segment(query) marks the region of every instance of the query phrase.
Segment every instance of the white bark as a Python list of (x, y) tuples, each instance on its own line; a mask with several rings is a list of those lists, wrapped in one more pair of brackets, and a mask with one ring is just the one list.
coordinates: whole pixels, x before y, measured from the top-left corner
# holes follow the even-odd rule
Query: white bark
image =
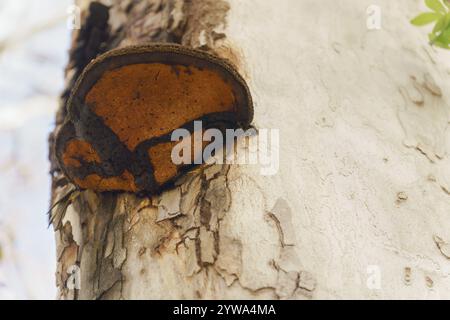
[[(427, 45), (426, 31), (409, 25), (409, 20), (422, 10), (421, 1), (287, 0), (227, 0), (230, 8), (222, 31), (226, 38), (211, 40), (209, 25), (199, 23), (184, 44), (195, 46), (206, 44), (238, 65), (249, 84), (255, 103), (255, 127), (280, 129), (279, 172), (272, 176), (262, 176), (258, 166), (215, 166), (192, 173), (179, 188), (150, 200), (122, 194), (117, 198), (85, 192), (68, 210), (65, 219), (65, 232), (57, 231), (60, 242), (60, 271), (62, 275), (70, 264), (81, 261), (81, 298), (292, 298), (296, 299), (365, 298), (450, 298), (450, 163), (448, 147), (450, 52), (436, 50)], [(381, 6), (381, 30), (368, 30), (366, 9), (373, 4)], [(59, 283), (63, 298), (71, 297), (71, 291), (64, 289), (63, 275)]]

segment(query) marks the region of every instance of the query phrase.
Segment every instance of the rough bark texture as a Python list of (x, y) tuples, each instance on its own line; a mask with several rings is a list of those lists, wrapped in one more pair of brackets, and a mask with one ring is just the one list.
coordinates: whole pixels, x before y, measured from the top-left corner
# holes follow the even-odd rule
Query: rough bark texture
[[(424, 32), (409, 25), (408, 19), (420, 11), (419, 1), (377, 1), (382, 10), (382, 30), (366, 29), (366, 9), (372, 1), (342, 1), (286, 0), (279, 1), (203, 0), (181, 1), (173, 0), (113, 1), (109, 8), (82, 1), (84, 20), (81, 30), (75, 32), (67, 75), (69, 89), (82, 68), (96, 55), (111, 48), (151, 41), (169, 41), (213, 51), (235, 63), (248, 82), (255, 101), (255, 127), (280, 129), (280, 170), (275, 176), (262, 176), (256, 166), (218, 165), (202, 168), (186, 176), (177, 188), (151, 198), (138, 198), (131, 194), (101, 194), (85, 191), (74, 195), (63, 219), (54, 221), (58, 250), (57, 282), (60, 299), (164, 298), (450, 298), (450, 185), (448, 124), (450, 119), (448, 109), (449, 75), (448, 52), (438, 52), (428, 46)], [(55, 201), (71, 188), (54, 167), (53, 195)], [(66, 284), (73, 265), (80, 265), (81, 287), (72, 291)], [(57, 123), (63, 119), (64, 111), (61, 107)]]

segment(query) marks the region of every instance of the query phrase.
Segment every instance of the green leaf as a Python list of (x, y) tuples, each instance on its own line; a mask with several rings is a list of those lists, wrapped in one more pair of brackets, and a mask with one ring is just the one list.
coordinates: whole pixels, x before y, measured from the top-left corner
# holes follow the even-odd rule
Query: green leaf
[(439, 18), (439, 19), (436, 23), (432, 31), (435, 34), (443, 30), (446, 26), (446, 16), (443, 16)]
[(420, 14), (411, 20), (411, 24), (418, 26), (422, 26), (430, 23), (440, 18), (440, 15), (436, 13), (432, 12), (428, 12)]
[(444, 5), (448, 8), (450, 8), (450, 4), (449, 0), (443, 0)]
[(448, 46), (449, 45), (442, 42), (436, 40), (433, 44), (433, 45), (437, 45), (435, 46), (445, 49), (450, 49), (450, 47)]
[(447, 29), (443, 31), (440, 37), (442, 37), (443, 41), (448, 42), (446, 43), (450, 43), (450, 30), (448, 27)]
[(448, 30), (445, 30), (440, 34), (432, 40), (431, 39), (431, 44), (432, 44), (445, 49), (450, 49), (449, 45), (450, 43), (450, 29), (446, 29)]
[(447, 13), (445, 16), (445, 25), (444, 29), (448, 27), (450, 23), (450, 13)]
[(450, 13), (448, 13), (445, 15), (440, 17), (438, 21), (436, 23), (432, 31), (432, 32), (436, 34), (445, 29), (449, 26), (450, 22)]
[(425, 2), (426, 6), (436, 12), (440, 12), (445, 13), (446, 11), (444, 7), (440, 1), (438, 0), (425, 0)]
[(433, 44), (435, 40), (438, 36), (438, 34), (433, 33), (429, 33), (428, 36), (430, 43), (431, 44)]

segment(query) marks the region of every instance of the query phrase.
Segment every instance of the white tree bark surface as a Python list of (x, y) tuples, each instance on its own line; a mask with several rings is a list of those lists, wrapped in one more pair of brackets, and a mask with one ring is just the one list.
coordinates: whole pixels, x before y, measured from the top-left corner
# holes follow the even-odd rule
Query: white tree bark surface
[[(337, 299), (450, 298), (450, 189), (449, 126), (450, 52), (434, 49), (427, 44), (426, 30), (413, 27), (408, 21), (423, 10), (422, 1), (310, 0), (226, 0), (218, 12), (229, 6), (223, 24), (212, 27), (204, 16), (183, 40), (184, 44), (199, 47), (206, 45), (236, 63), (249, 84), (255, 106), (254, 126), (260, 129), (279, 129), (279, 169), (276, 175), (263, 176), (256, 165), (216, 165), (197, 170), (180, 182), (180, 186), (151, 199), (142, 199), (126, 194), (115, 197), (86, 191), (67, 209), (62, 228), (57, 231), (58, 253), (58, 283), (61, 298), (74, 298), (74, 291), (66, 288), (67, 271), (72, 264), (80, 264), (81, 286), (77, 298), (113, 298), (136, 299), (148, 298), (277, 299)], [(369, 30), (366, 26), (370, 4), (381, 7), (381, 30)], [(174, 18), (185, 15), (175, 6), (171, 13)]]

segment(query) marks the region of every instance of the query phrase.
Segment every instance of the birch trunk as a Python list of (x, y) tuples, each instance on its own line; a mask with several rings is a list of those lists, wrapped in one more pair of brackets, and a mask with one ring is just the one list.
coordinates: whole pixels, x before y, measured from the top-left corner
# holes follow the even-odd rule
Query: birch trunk
[[(80, 1), (83, 15), (81, 29), (75, 31), (67, 74), (68, 91), (83, 67), (96, 55), (112, 48), (152, 41), (168, 41), (211, 51), (233, 62), (248, 82), (255, 104), (254, 125), (259, 129), (279, 129), (279, 169), (275, 175), (261, 176), (261, 167), (253, 165), (215, 165), (201, 168), (190, 174), (174, 189), (152, 198), (139, 198), (131, 194), (99, 194), (86, 190), (73, 199), (61, 221), (55, 222), (58, 264), (57, 285), (61, 299), (219, 299), (450, 298), (450, 206), (449, 109), (448, 102), (450, 53), (436, 50), (427, 45), (425, 31), (411, 26), (408, 20), (422, 10), (421, 1), (283, 0), (277, 1), (255, 0), (167, 0), (129, 1), (112, 1), (109, 8)], [(71, 187), (54, 167), (53, 178), (53, 200), (60, 198)], [(62, 107), (56, 120), (59, 126), (65, 114)], [(377, 17), (381, 17), (381, 26), (378, 30)]]

